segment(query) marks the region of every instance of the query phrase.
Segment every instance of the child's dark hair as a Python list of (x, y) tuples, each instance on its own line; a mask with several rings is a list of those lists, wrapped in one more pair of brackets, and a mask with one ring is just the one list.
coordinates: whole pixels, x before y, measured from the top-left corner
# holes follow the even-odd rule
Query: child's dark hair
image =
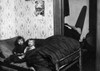
[(18, 42), (21, 38), (22, 39), (24, 43), (25, 41), (24, 37), (20, 36), (19, 35), (16, 39), (15, 44), (15, 46), (19, 45)]

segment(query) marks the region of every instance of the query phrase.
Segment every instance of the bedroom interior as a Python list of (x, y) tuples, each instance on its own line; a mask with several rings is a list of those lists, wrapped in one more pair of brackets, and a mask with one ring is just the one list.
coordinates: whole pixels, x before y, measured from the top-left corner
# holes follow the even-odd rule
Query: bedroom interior
[[(91, 0), (63, 0), (65, 1), (61, 0), (12, 0), (14, 1), (8, 0), (2, 0), (4, 1), (0, 1), (0, 7), (1, 11), (0, 14), (1, 18), (0, 19), (0, 50), (2, 46), (5, 47), (9, 48), (8, 51), (9, 53), (10, 52), (9, 49), (12, 50), (13, 50), (14, 45), (13, 44), (17, 36), (23, 36), (25, 39), (26, 40), (30, 38), (39, 39), (44, 39), (54, 35), (65, 35), (66, 30), (65, 32), (64, 26), (65, 26), (67, 22), (68, 25), (75, 26), (78, 21), (78, 19), (82, 9), (82, 7), (86, 6), (87, 7), (86, 12), (86, 16), (84, 16), (84, 20), (82, 19), (84, 23), (82, 28), (82, 34), (80, 39), (82, 39), (79, 41), (83, 41), (84, 38), (87, 38), (85, 44), (83, 48), (87, 50), (82, 54), (82, 71), (95, 71), (96, 53), (96, 24), (96, 3), (98, 2)], [(68, 71), (75, 71), (79, 70), (77, 63), (76, 64), (69, 68)], [(38, 8), (38, 2), (34, 2), (37, 1), (42, 1), (41, 4), (41, 8)], [(8, 53), (3, 53), (8, 56), (5, 57), (7, 57), (13, 53), (6, 54)], [(20, 69), (24, 70), (24, 68), (22, 66)], [(9, 66), (11, 67), (18, 68), (15, 66)], [(5, 41), (8, 44), (6, 45), (5, 46)], [(9, 71), (11, 70), (8, 67)], [(60, 70), (55, 69), (58, 71)], [(67, 7), (64, 6), (68, 5), (67, 6)], [(3, 50), (6, 52), (7, 52), (7, 51)], [(5, 69), (7, 68), (5, 67), (4, 67)], [(12, 40), (9, 40), (10, 39)], [(5, 66), (5, 63), (4, 64)]]

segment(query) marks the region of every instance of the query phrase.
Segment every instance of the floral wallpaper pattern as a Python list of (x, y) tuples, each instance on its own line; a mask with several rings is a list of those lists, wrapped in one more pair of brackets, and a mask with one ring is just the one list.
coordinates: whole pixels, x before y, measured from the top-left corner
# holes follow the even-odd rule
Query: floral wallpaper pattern
[(22, 36), (26, 39), (31, 38), (45, 38), (50, 36), (54, 34), (53, 17), (53, 0), (32, 0), (28, 1), (22, 0), (0, 0), (0, 39), (5, 39), (13, 37), (18, 35)]

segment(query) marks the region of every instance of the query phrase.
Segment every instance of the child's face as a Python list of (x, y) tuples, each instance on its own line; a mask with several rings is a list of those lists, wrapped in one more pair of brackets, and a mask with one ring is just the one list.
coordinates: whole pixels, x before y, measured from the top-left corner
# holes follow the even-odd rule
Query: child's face
[(18, 44), (23, 45), (24, 42), (23, 39), (19, 39), (18, 42)]
[(28, 45), (29, 47), (30, 45), (30, 47), (35, 45), (35, 41), (33, 40), (29, 40)]

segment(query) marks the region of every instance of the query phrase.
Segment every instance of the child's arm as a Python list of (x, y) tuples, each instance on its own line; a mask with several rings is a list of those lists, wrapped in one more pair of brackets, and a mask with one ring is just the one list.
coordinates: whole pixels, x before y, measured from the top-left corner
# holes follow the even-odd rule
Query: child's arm
[(35, 46), (31, 46), (33, 47), (30, 47), (30, 50), (35, 49)]

